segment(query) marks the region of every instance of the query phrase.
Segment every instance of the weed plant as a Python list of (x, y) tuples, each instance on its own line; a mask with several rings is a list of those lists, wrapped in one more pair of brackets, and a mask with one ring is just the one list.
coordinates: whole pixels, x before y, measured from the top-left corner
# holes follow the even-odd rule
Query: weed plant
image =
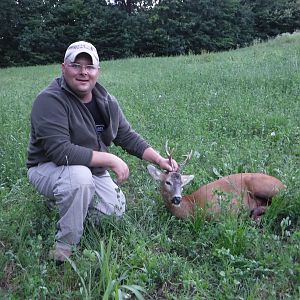
[(160, 58), (136, 58), (103, 62), (101, 66), (101, 82), (119, 101), (131, 125), (157, 149), (162, 152), (166, 139), (174, 149), (177, 161), (192, 149), (194, 154), (184, 173), (196, 175), (193, 183), (186, 187), (186, 192), (191, 192), (201, 185), (226, 175), (238, 172), (262, 172), (278, 177), (288, 187), (274, 201), (264, 217), (260, 227), (253, 225), (246, 212), (234, 217), (227, 211), (217, 218), (206, 220), (200, 210), (194, 219), (178, 220), (166, 211), (157, 186), (146, 172), (146, 163), (126, 154), (121, 149), (113, 147), (112, 152), (122, 157), (130, 167), (131, 175), (127, 183), (122, 186), (128, 201), (127, 212), (123, 219), (106, 218), (98, 227), (87, 222), (80, 247), (66, 264), (58, 267), (47, 257), (53, 245), (58, 217), (56, 210), (49, 210), (44, 204), (44, 199), (28, 183), (25, 164), (30, 122), (29, 117), (32, 103), (38, 93), (55, 77), (60, 75), (60, 65), (0, 69), (0, 226), (0, 298), (5, 299), (257, 299), (300, 299), (300, 170), (300, 33), (279, 37), (266, 43), (259, 43), (250, 47), (227, 52)]

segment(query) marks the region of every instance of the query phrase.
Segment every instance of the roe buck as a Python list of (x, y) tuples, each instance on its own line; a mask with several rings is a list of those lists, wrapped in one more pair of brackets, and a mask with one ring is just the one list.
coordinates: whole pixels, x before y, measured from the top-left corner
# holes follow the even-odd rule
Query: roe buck
[[(225, 199), (230, 199), (230, 208), (232, 207), (234, 211), (238, 211), (239, 207), (249, 209), (251, 217), (255, 220), (259, 220), (261, 215), (265, 212), (267, 206), (271, 204), (272, 197), (276, 195), (279, 191), (285, 187), (281, 181), (274, 177), (261, 173), (239, 173), (223, 177), (215, 181), (202, 186), (190, 195), (182, 196), (182, 187), (194, 179), (194, 175), (181, 175), (182, 168), (191, 157), (192, 151), (187, 157), (184, 162), (179, 165), (179, 169), (175, 172), (169, 172), (165, 173), (160, 171), (152, 165), (148, 165), (147, 169), (153, 178), (161, 182), (161, 190), (167, 209), (175, 216), (179, 218), (185, 218), (193, 215), (197, 208), (202, 208), (212, 213), (220, 213), (222, 205), (221, 201)], [(166, 151), (171, 165), (172, 157), (167, 147), (166, 142)]]

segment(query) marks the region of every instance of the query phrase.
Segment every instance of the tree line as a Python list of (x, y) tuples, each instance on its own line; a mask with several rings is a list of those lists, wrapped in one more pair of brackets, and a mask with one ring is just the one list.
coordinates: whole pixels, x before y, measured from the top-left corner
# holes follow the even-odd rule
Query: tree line
[(206, 51), (216, 51), (232, 49), (248, 45), (256, 39), (263, 40), (285, 32), (292, 32), (300, 28), (300, 0), (106, 0), (0, 0), (0, 67), (27, 65), (47, 64), (61, 62), (63, 54), (70, 43), (79, 40), (85, 40), (94, 44), (98, 50), (101, 60), (139, 56), (166, 56), (193, 53), (197, 54)]

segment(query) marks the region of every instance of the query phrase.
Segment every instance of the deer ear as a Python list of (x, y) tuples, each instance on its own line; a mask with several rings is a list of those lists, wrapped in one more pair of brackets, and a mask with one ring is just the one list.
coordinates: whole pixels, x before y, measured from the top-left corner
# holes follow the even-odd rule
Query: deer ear
[(162, 172), (156, 168), (156, 167), (152, 165), (148, 165), (147, 168), (149, 173), (155, 180), (159, 180), (160, 182), (161, 178)]
[(194, 175), (181, 175), (182, 182), (183, 182), (182, 186), (186, 185), (187, 184), (194, 179)]

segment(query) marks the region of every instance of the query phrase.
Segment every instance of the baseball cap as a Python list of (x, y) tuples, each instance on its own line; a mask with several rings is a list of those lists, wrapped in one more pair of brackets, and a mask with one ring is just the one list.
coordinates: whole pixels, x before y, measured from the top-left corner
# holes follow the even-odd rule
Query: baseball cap
[(68, 60), (72, 62), (74, 62), (76, 58), (77, 55), (81, 53), (86, 53), (90, 55), (92, 59), (93, 64), (95, 65), (99, 65), (99, 59), (97, 51), (95, 47), (90, 43), (83, 41), (77, 41), (79, 42), (72, 43), (67, 49), (65, 55), (64, 60)]

